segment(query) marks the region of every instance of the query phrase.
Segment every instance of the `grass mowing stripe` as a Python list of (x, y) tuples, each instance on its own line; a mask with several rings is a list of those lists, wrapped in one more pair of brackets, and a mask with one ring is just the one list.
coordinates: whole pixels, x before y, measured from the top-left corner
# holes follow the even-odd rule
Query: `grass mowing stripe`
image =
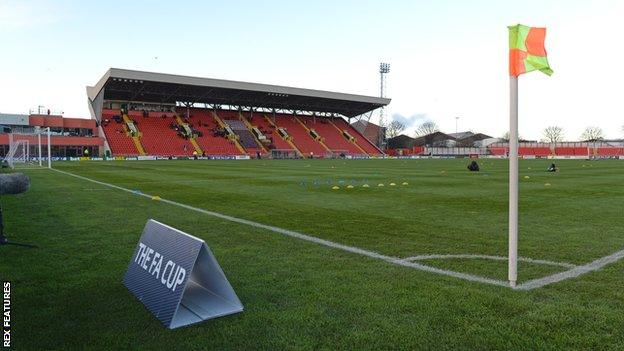
[[(371, 250), (362, 249), (356, 246), (345, 245), (305, 234), (280, 228), (211, 211), (207, 211), (199, 208), (169, 200), (163, 201), (177, 206), (223, 219), (268, 230), (304, 240), (314, 242), (321, 245), (341, 249), (341, 250), (383, 260), (394, 264), (406, 266), (421, 270), (450, 276), (471, 281), (474, 281), (501, 286), (508, 286), (504, 281), (484, 277), (445, 269), (428, 266), (391, 256), (383, 255)], [(571, 278), (577, 277), (586, 273), (597, 270), (610, 263), (616, 262), (624, 256), (618, 253), (608, 255), (584, 265), (576, 266), (571, 265), (565, 268), (573, 268), (568, 271), (557, 273), (541, 278), (530, 280), (518, 286), (523, 290), (528, 290), (537, 288)], [(102, 185), (151, 198), (152, 196), (148, 194), (136, 192), (122, 187), (80, 176), (68, 172), (58, 171), (66, 174)], [(545, 264), (552, 263), (552, 261), (537, 260), (543, 262), (533, 262)]]
[[(233, 222), (271, 231), (295, 238), (315, 243), (329, 247), (381, 260), (390, 263), (420, 270), (453, 277), (465, 280), (506, 287), (509, 287), (507, 283), (503, 281), (474, 275), (458, 272), (446, 270), (417, 263), (409, 262), (399, 258), (383, 255), (375, 252), (341, 244), (293, 231), (231, 216), (198, 208), (177, 202), (165, 199), (161, 199), (158, 201), (165, 203)], [(145, 197), (151, 199), (151, 195), (143, 193), (138, 193), (129, 189), (85, 177), (61, 170), (53, 169), (54, 171), (80, 179)]]
[[(3, 198), (10, 238), (40, 244), (40, 250), (0, 247), (0, 275), (15, 283), (15, 339), (17, 349), (155, 349), (170, 344), (182, 349), (257, 350), (311, 350), (518, 349), (585, 350), (620, 349), (624, 343), (624, 258), (591, 273), (532, 290), (519, 291), (411, 269), (226, 220), (154, 201), (57, 172), (26, 172), (33, 182), (29, 193)], [(477, 254), (506, 256), (507, 169), (505, 160), (481, 160), (482, 174), (466, 173), (464, 160), (366, 160), (309, 162), (305, 161), (243, 161), (157, 161), (57, 162), (54, 168), (182, 203), (396, 257), (436, 254)], [(543, 171), (551, 160), (519, 160), (529, 178), (521, 183), (521, 256), (582, 265), (624, 249), (622, 206), (624, 199), (624, 161), (556, 161), (562, 172), (548, 174)], [(139, 234), (150, 217), (207, 240), (247, 308), (246, 313), (169, 332), (119, 283)], [(505, 281), (506, 261), (477, 259), (433, 259), (416, 263)], [(333, 191), (325, 183), (319, 188), (301, 186), (301, 169), (325, 171), (311, 177), (336, 180), (369, 179), (371, 183), (395, 181), (401, 173), (410, 186)], [(520, 284), (568, 270), (568, 268), (520, 262)], [(198, 179), (215, 180), (182, 185), (176, 182)], [(379, 175), (368, 177), (372, 165)], [(142, 185), (143, 180), (166, 182)]]

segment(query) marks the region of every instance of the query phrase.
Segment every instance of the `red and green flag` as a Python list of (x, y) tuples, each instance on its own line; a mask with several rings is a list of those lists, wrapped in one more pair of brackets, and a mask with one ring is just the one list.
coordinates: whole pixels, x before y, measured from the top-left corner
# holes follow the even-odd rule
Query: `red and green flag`
[(509, 45), (510, 49), (509, 56), (509, 74), (516, 77), (521, 74), (533, 71), (538, 70), (550, 76), (553, 72), (548, 63), (544, 42), (545, 42), (546, 28), (530, 27), (518, 24), (514, 26), (509, 26)]

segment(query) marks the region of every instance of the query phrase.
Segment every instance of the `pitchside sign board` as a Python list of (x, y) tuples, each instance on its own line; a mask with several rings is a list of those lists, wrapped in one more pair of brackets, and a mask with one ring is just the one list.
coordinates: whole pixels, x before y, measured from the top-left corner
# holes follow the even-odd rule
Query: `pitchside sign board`
[(124, 285), (167, 327), (171, 329), (243, 311), (243, 306), (225, 276), (214, 256), (204, 241), (171, 227), (150, 219), (145, 226), (143, 233), (131, 259), (124, 280)]

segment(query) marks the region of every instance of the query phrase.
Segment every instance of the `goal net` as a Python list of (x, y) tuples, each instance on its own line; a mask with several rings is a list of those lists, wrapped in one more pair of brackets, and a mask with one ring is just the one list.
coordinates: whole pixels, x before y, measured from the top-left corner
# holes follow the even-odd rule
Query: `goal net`
[(8, 134), (9, 143), (2, 163), (3, 167), (18, 168), (29, 168), (37, 165), (42, 166), (44, 159), (48, 160), (48, 166), (50, 166), (50, 161), (46, 154), (43, 154), (42, 145), (42, 136), (40, 132), (36, 131), (35, 133), (26, 134), (18, 133), (12, 133)]
[(271, 152), (270, 157), (273, 159), (293, 159), (298, 158), (298, 156), (295, 150), (283, 149), (272, 149)]
[(345, 150), (333, 149), (330, 154), (329, 152), (326, 157), (329, 158), (345, 158), (350, 154), (348, 150)]

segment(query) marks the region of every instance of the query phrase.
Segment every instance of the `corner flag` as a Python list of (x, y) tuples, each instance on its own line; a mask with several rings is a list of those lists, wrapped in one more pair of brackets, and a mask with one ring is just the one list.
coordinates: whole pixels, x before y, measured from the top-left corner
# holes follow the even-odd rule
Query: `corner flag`
[(510, 75), (517, 77), (521, 74), (538, 70), (550, 76), (553, 72), (547, 60), (547, 55), (544, 44), (546, 32), (546, 28), (529, 27), (519, 24), (514, 26), (509, 26), (509, 67)]
[(517, 281), (518, 243), (518, 75), (537, 70), (550, 76), (553, 72), (549, 65), (544, 45), (546, 29), (519, 25), (509, 26), (509, 64), (510, 86), (510, 107), (509, 166), (509, 224), (508, 279), (511, 287), (516, 287)]

